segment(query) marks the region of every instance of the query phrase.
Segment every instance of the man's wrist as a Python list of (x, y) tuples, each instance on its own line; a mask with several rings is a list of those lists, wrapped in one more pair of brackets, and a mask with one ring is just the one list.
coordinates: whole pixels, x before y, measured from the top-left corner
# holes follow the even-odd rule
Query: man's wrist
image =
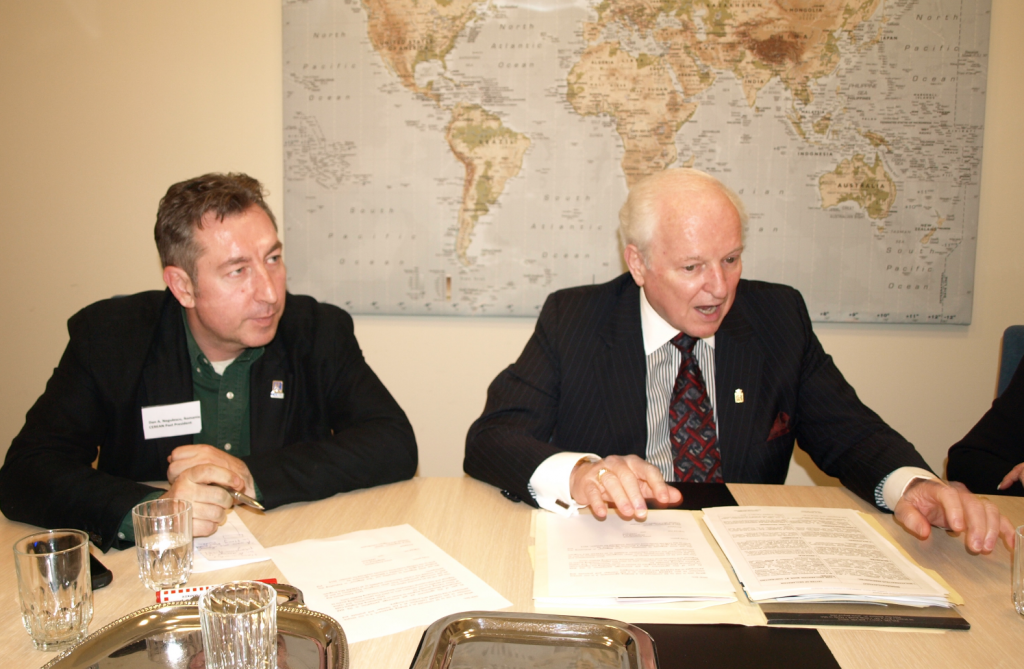
[(576, 504), (571, 495), (571, 480), (573, 471), (581, 461), (597, 461), (601, 458), (595, 454), (568, 452), (560, 452), (551, 456), (541, 463), (534, 472), (529, 481), (529, 487), (539, 507), (567, 516), (575, 515), (583, 505)]
[(886, 479), (882, 488), (882, 497), (889, 510), (895, 510), (896, 505), (912, 482), (919, 480), (935, 480), (941, 482), (932, 472), (918, 467), (902, 467), (893, 471)]

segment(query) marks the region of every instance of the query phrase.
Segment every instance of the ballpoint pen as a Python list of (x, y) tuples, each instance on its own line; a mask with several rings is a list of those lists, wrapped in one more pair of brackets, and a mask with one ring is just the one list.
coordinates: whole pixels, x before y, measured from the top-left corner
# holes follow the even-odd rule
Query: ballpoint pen
[(243, 504), (264, 512), (265, 508), (258, 501), (251, 497), (242, 493), (218, 484), (217, 485), (229, 493), (237, 503)]

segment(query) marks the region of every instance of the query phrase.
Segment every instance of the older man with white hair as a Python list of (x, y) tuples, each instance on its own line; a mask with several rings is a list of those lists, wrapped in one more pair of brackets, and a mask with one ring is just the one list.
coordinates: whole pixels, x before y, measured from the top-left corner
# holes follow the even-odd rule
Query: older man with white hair
[(741, 279), (746, 213), (738, 196), (710, 175), (691, 169), (671, 169), (637, 183), (619, 214), (627, 273), (606, 284), (567, 289), (552, 294), (545, 303), (534, 333), (518, 361), (502, 372), (490, 386), (484, 414), (468, 430), (464, 468), (468, 474), (504, 489), (507, 495), (556, 512), (570, 514), (585, 505), (602, 518), (611, 503), (623, 517), (645, 518), (648, 499), (666, 505), (680, 502), (680, 493), (664, 481), (784, 483), (796, 440), (821, 469), (879, 508), (892, 511), (911, 534), (927, 538), (933, 525), (964, 533), (969, 551), (990, 553), (1000, 536), (1012, 545), (1012, 527), (993, 504), (975, 497), (962, 486), (941, 482), (913, 446), (860, 401), (815, 337), (803, 298), (793, 287)]

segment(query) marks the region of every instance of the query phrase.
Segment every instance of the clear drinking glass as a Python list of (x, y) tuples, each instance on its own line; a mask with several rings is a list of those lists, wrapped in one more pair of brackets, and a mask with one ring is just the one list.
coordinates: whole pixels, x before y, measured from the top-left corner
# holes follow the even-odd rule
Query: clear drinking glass
[(1015, 529), (1015, 547), (1012, 558), (1012, 578), (1011, 583), (1012, 599), (1016, 610), (1020, 615), (1024, 615), (1024, 524)]
[(192, 517), (192, 506), (190, 501), (170, 498), (162, 498), (141, 503), (133, 508), (132, 516), (140, 578), (147, 587), (154, 590), (177, 587), (186, 584), (191, 573), (193, 556)]
[(35, 533), (19, 540), (13, 545), (23, 623), (36, 649), (48, 651), (60, 650), (74, 644), (86, 635), (93, 613), (91, 578), (89, 563), (89, 540), (87, 534), (78, 530), (60, 529)]
[(276, 616), (277, 592), (271, 585), (254, 581), (236, 581), (213, 587), (202, 595), (199, 605), (206, 669), (275, 669), (277, 665), (277, 633)]

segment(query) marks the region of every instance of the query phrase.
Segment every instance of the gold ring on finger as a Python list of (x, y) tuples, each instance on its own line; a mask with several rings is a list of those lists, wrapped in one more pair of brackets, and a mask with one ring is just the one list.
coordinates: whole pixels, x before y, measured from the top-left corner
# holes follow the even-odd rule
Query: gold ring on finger
[(608, 470), (604, 468), (600, 468), (597, 474), (597, 483), (601, 483), (602, 476), (607, 473)]

